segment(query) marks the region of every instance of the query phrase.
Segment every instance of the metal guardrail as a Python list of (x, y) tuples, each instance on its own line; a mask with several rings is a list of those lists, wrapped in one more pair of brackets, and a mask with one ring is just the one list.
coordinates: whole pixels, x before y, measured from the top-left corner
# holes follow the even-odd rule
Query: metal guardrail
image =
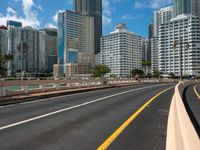
[(168, 121), (167, 137), (166, 150), (199, 150), (200, 148), (200, 140), (192, 123), (183, 102), (182, 96), (185, 88), (190, 85), (195, 83), (196, 82), (191, 82), (185, 81), (187, 82), (182, 82), (178, 84), (175, 88), (175, 93), (174, 95), (171, 103)]

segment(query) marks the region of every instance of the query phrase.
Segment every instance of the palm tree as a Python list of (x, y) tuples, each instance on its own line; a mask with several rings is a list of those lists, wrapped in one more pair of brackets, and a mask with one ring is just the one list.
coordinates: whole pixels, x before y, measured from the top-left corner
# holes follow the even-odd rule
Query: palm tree
[(144, 68), (145, 72), (145, 74), (146, 76), (149, 72), (149, 68), (151, 65), (151, 61), (148, 61), (142, 60), (142, 65), (145, 69)]

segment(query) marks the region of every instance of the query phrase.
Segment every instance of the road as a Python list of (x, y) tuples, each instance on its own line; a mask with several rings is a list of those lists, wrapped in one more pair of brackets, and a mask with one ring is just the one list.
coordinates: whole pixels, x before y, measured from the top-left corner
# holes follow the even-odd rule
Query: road
[(186, 88), (184, 98), (186, 107), (190, 117), (197, 132), (200, 138), (200, 84), (194, 84), (196, 85), (192, 85)]
[(3, 107), (0, 107), (0, 149), (3, 150), (77, 150), (86, 150), (103, 149), (124, 150), (122, 149), (131, 150), (165, 150), (167, 122), (170, 104), (174, 90), (173, 86), (176, 84), (149, 84), (147, 85), (138, 85), (126, 87), (122, 87), (69, 95), (25, 103)]

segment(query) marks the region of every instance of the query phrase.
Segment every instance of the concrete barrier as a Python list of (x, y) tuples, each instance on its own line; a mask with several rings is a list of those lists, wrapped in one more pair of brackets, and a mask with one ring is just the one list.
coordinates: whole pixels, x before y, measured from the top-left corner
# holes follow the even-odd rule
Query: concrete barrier
[(166, 150), (200, 150), (200, 140), (198, 135), (191, 121), (187, 112), (182, 98), (183, 94), (185, 88), (190, 85), (196, 83), (194, 82), (180, 82), (175, 88), (175, 93), (172, 100), (170, 108), (169, 116), (168, 120), (167, 139), (166, 146)]

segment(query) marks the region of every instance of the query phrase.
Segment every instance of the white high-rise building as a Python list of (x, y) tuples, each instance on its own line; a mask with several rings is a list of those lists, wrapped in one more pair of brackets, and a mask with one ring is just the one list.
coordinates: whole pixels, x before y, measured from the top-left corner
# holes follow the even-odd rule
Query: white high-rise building
[(109, 35), (101, 37), (101, 64), (108, 65), (106, 66), (110, 67), (111, 71), (110, 75), (115, 75), (118, 77), (123, 77), (123, 78), (127, 77), (131, 77), (131, 70), (136, 69), (134, 68), (141, 69), (142, 65), (142, 55), (143, 41), (144, 39), (140, 36), (136, 35), (135, 33), (129, 32), (128, 31), (125, 24), (117, 24), (115, 28), (115, 31), (111, 32)]
[(159, 34), (159, 26), (163, 23), (170, 21), (173, 17), (173, 6), (168, 6), (170, 7), (161, 8), (160, 10), (156, 11), (154, 11), (153, 16), (153, 36), (158, 36)]
[(184, 15), (180, 15), (173, 19), (169, 22), (162, 24), (159, 29), (159, 70), (165, 74), (173, 73), (177, 76), (183, 75), (192, 76), (199, 76), (200, 66), (200, 19), (197, 17), (190, 14), (191, 15), (186, 15), (182, 14)]
[(162, 8), (158, 11), (155, 11), (153, 14), (153, 36), (151, 40), (151, 55), (152, 69), (152, 73), (157, 70), (158, 70), (158, 42), (159, 30), (159, 26), (164, 23), (169, 22), (173, 17), (173, 6), (169, 6), (169, 7)]

